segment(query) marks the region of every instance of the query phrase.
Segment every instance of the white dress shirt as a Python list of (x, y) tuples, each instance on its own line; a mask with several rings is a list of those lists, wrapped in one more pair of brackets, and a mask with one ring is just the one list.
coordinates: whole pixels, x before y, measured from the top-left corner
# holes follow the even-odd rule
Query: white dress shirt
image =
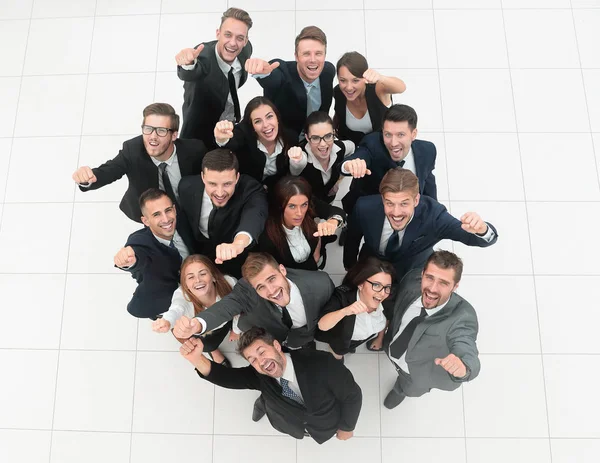
[[(323, 180), (323, 184), (327, 184), (331, 178), (332, 172), (332, 168), (337, 158), (337, 154), (341, 148), (334, 143), (332, 148), (326, 168), (324, 168), (319, 159), (312, 151), (310, 143), (307, 143), (302, 153), (302, 157), (298, 162), (290, 161), (290, 173), (295, 176), (300, 175), (308, 163), (312, 164), (314, 168), (320, 171)], [(344, 157), (352, 155), (355, 150), (355, 144), (349, 140), (342, 141), (345, 147), (345, 152)]]
[(295, 262), (300, 263), (305, 262), (309, 258), (311, 249), (309, 244), (300, 226), (297, 226), (290, 230), (286, 226), (282, 225), (286, 235), (286, 239)]
[(289, 313), (292, 320), (292, 328), (299, 328), (304, 326), (307, 324), (306, 313), (301, 294), (297, 286), (290, 280), (286, 278), (287, 281), (290, 286), (290, 301), (286, 307)]
[(283, 151), (283, 146), (279, 140), (277, 142), (273, 153), (269, 154), (267, 149), (261, 142), (257, 140), (257, 146), (260, 151), (264, 154), (266, 159), (265, 164), (263, 171), (263, 180), (267, 177), (271, 176), (276, 174), (277, 170), (276, 162), (277, 158)]
[[(405, 358), (406, 352), (398, 359), (391, 356), (391, 346), (406, 328), (407, 326), (412, 320), (420, 315), (423, 305), (421, 296), (419, 296), (407, 309), (403, 315), (398, 332), (394, 336), (388, 350), (388, 356), (395, 364), (405, 372), (410, 373)], [(443, 309), (448, 302), (447, 300), (445, 303), (432, 309), (425, 309), (427, 314), (426, 319)]]
[[(181, 256), (182, 260), (189, 256), (189, 251), (183, 240), (176, 230), (172, 239), (172, 240), (175, 247)], [(171, 241), (164, 239), (153, 234), (156, 239), (165, 246), (170, 247)]]
[[(304, 399), (300, 390), (295, 372), (295, 369), (291, 357), (289, 353), (285, 353), (284, 355), (286, 359), (286, 367), (283, 373), (282, 377), (287, 380), (289, 385), (290, 389), (304, 401)], [(281, 384), (280, 378), (276, 378), (277, 382)]]
[[(208, 222), (210, 214), (214, 207), (213, 203), (205, 190), (204, 189), (202, 200), (201, 211), (200, 218), (198, 226), (200, 231), (205, 237), (210, 238), (208, 230)], [(253, 242), (253, 237), (249, 233), (244, 231), (240, 231), (235, 235), (234, 240), (237, 236), (242, 234), (248, 236), (249, 240), (249, 244)]]
[[(168, 160), (162, 161), (157, 160), (153, 157), (150, 157), (152, 161), (157, 167), (164, 162), (167, 164), (166, 171), (175, 195), (177, 200), (179, 199), (178, 190), (178, 186), (181, 179), (181, 174), (175, 145), (173, 145), (173, 152), (171, 156)], [(158, 179), (159, 189), (166, 191), (165, 188), (160, 170), (159, 168), (158, 175)]]
[[(386, 318), (384, 314), (382, 304), (380, 303), (376, 310), (370, 313), (365, 312), (357, 314), (356, 315), (353, 333), (351, 339), (353, 341), (358, 341), (365, 340), (382, 331), (386, 326)], [(360, 300), (360, 294), (357, 290), (357, 300)]]

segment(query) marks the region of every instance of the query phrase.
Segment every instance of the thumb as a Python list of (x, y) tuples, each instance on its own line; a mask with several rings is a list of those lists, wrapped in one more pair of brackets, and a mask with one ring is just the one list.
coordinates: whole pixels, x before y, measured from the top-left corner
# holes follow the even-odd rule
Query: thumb
[(313, 237), (319, 237), (320, 235), (318, 231), (314, 233), (313, 232)]
[(269, 70), (270, 72), (272, 71), (280, 66), (280, 62), (277, 61), (273, 63), (269, 66)]
[(442, 359), (438, 358), (437, 357), (434, 361), (435, 365), (441, 365), (442, 361)]
[(371, 175), (371, 171), (368, 169), (366, 169), (365, 174), (367, 175)]
[(204, 47), (204, 44), (201, 44), (194, 50), (193, 55), (196, 59), (202, 51)]

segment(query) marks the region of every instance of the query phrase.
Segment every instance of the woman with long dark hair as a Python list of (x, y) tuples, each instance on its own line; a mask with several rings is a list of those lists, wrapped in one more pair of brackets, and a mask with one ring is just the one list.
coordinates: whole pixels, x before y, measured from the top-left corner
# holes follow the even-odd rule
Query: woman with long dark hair
[(234, 152), (237, 156), (240, 168), (240, 173), (249, 175), (269, 187), (273, 186), (279, 178), (287, 174), (289, 169), (288, 150), (293, 146), (297, 145), (297, 139), (293, 132), (282, 126), (279, 112), (273, 103), (265, 97), (257, 96), (248, 103), (245, 109), (242, 121), (234, 127), (231, 121), (221, 121), (216, 124), (214, 131), (215, 140), (218, 145)]
[(384, 262), (374, 257), (369, 257), (359, 262), (348, 271), (341, 285), (337, 287), (329, 301), (322, 310), (324, 314), (319, 321), (316, 339), (329, 344), (333, 354), (337, 359), (342, 359), (344, 354), (352, 352), (363, 343), (367, 343), (367, 349), (374, 351), (382, 350), (383, 338), (387, 322), (382, 304), (390, 295), (395, 272), (393, 266), (388, 262)]
[[(153, 322), (152, 328), (154, 332), (164, 333), (170, 331), (177, 320), (183, 316), (193, 318), (231, 292), (237, 281), (233, 277), (222, 274), (210, 259), (203, 255), (195, 254), (189, 256), (183, 261), (180, 273), (180, 286), (173, 295), (171, 305), (168, 311), (164, 313), (162, 317)], [(232, 327), (232, 322), (230, 321), (208, 333), (203, 333), (202, 340), (204, 347), (204, 352), (208, 353), (215, 362), (225, 365), (230, 366), (229, 362), (218, 349), (225, 337)]]
[[(272, 255), (278, 262), (286, 267), (310, 270), (316, 270), (325, 266), (324, 246), (321, 245), (321, 237), (324, 237), (324, 241), (331, 242), (335, 240), (335, 230), (344, 224), (346, 215), (343, 210), (313, 197), (311, 186), (304, 178), (289, 176), (283, 178), (274, 186), (270, 199), (269, 212), (264, 231), (259, 239), (259, 249)], [(317, 224), (316, 218), (327, 219)]]

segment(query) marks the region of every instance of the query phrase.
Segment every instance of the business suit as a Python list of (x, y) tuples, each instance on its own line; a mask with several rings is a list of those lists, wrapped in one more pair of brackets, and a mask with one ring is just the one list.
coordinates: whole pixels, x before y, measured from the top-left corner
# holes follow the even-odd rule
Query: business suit
[(261, 183), (267, 185), (269, 189), (282, 177), (289, 174), (289, 158), (286, 151), (291, 147), (297, 145), (297, 139), (292, 131), (280, 126), (278, 126), (284, 142), (283, 151), (277, 157), (275, 162), (277, 170), (275, 174), (267, 177), (263, 181), (263, 174), (266, 161), (265, 153), (258, 148), (256, 133), (251, 125), (245, 122), (242, 122), (234, 127), (233, 132), (233, 138), (228, 141), (223, 147), (231, 150), (236, 156), (238, 160), (240, 173), (248, 175)]
[[(180, 204), (188, 220), (196, 242), (196, 246), (199, 252), (214, 260), (216, 256), (216, 247), (220, 244), (233, 242), (236, 234), (242, 231), (249, 233), (255, 243), (263, 230), (268, 211), (267, 201), (263, 186), (252, 178), (242, 174), (239, 179), (234, 192), (225, 206), (217, 209), (213, 221), (208, 231), (209, 239), (200, 232), (200, 219), (202, 211), (202, 203), (205, 186), (200, 175), (190, 176), (182, 179), (179, 188), (179, 194)], [(243, 254), (218, 266), (223, 273), (231, 275), (237, 278), (241, 278), (241, 266), (246, 259), (247, 250)]]
[[(296, 61), (284, 61), (280, 59), (272, 59), (269, 63), (279, 62), (280, 66), (272, 71), (267, 77), (256, 79), (264, 90), (264, 96), (273, 102), (280, 112), (282, 119), (281, 124), (294, 131), (297, 138), (303, 130), (307, 115), (307, 91), (298, 72)], [(321, 102), (320, 111), (328, 112), (331, 106), (333, 94), (333, 81), (335, 74), (335, 68), (332, 63), (326, 61), (322, 72), (319, 78), (319, 82), (321, 94)]]
[[(127, 307), (128, 312), (137, 318), (153, 318), (167, 310), (170, 306), (172, 297), (179, 284), (179, 276), (182, 259), (177, 249), (164, 245), (156, 239), (149, 228), (145, 227), (131, 234), (124, 247), (131, 246), (136, 254), (136, 262), (132, 267), (121, 269), (131, 273), (132, 277), (137, 281), (138, 285)], [(179, 234), (190, 251), (193, 252), (192, 242), (182, 227), (177, 227)]]
[(307, 322), (306, 326), (290, 329), (282, 322), (282, 312), (280, 308), (259, 296), (255, 290), (246, 279), (240, 279), (231, 293), (198, 315), (206, 325), (206, 330), (209, 331), (227, 321), (232, 320), (235, 315), (241, 314), (238, 323), (239, 328), (244, 332), (255, 326), (262, 327), (281, 343), (293, 348), (299, 348), (312, 341), (322, 307), (326, 304), (334, 290), (334, 286), (327, 273), (293, 269), (288, 269), (287, 276), (299, 289), (305, 310)]
[[(456, 293), (452, 293), (446, 305), (438, 312), (426, 318), (418, 324), (410, 339), (405, 358), (409, 372), (399, 371), (399, 377), (394, 388), (408, 396), (420, 396), (434, 388), (450, 391), (459, 387), (461, 383), (474, 379), (480, 373), (480, 364), (476, 342), (478, 330), (478, 322), (475, 310), (468, 302)], [(408, 307), (421, 295), (421, 277), (422, 269), (414, 269), (406, 275), (400, 283), (392, 320), (384, 338), (384, 351), (389, 352), (390, 343), (400, 328), (403, 316)], [(451, 353), (460, 358), (467, 368), (467, 375), (463, 378), (457, 378), (433, 362), (435, 358), (446, 358)]]
[(304, 405), (282, 395), (282, 387), (276, 379), (260, 374), (251, 366), (240, 368), (227, 368), (212, 362), (210, 372), (206, 377), (197, 371), (199, 376), (216, 385), (230, 389), (247, 389), (260, 390), (264, 400), (267, 416), (274, 429), (298, 439), (303, 439), (306, 430), (317, 443), (322, 444), (336, 434), (337, 430), (353, 431), (357, 422), (362, 404), (362, 391), (354, 379), (350, 371), (328, 353), (304, 349), (290, 353)]
[[(124, 142), (122, 148), (114, 159), (108, 161), (96, 168), (91, 169), (98, 180), (88, 187), (78, 186), (82, 192), (98, 189), (119, 179), (124, 175), (128, 177), (129, 184), (119, 206), (122, 211), (132, 220), (141, 223), (142, 214), (138, 203), (140, 195), (149, 188), (159, 188), (158, 173), (158, 168), (152, 161), (145, 148), (142, 135)], [(206, 152), (206, 148), (200, 140), (178, 139), (174, 142), (180, 170), (182, 176), (197, 174), (201, 173), (201, 166), (203, 157)]]
[(389, 254), (380, 254), (380, 244), (384, 221), (389, 219), (385, 216), (383, 201), (380, 195), (360, 197), (349, 220), (348, 234), (344, 250), (344, 267), (349, 268), (356, 263), (360, 242), (363, 237), (365, 241), (360, 251), (360, 256), (374, 256), (393, 263), (399, 281), (409, 270), (422, 266), (433, 251), (433, 246), (443, 239), (448, 239), (461, 242), (469, 246), (487, 247), (493, 245), (497, 240), (497, 231), (493, 225), (486, 223), (494, 232), (494, 238), (488, 242), (473, 234), (461, 229), (461, 222), (450, 214), (442, 204), (427, 196), (421, 196), (418, 204), (415, 208), (413, 217), (406, 227), (401, 246), (395, 251)]
[[(183, 117), (183, 126), (180, 135), (185, 138), (194, 138), (202, 140), (210, 150), (216, 148), (213, 132), (214, 128), (225, 108), (230, 91), (228, 79), (219, 66), (215, 49), (217, 40), (204, 43), (204, 48), (198, 56), (196, 66), (191, 70), (185, 70), (181, 66), (177, 66), (177, 75), (184, 83), (184, 102), (182, 107)], [(237, 57), (242, 67), (239, 85), (240, 88), (247, 80), (247, 73), (244, 68), (246, 60), (252, 55), (252, 46), (249, 41)]]
[[(381, 132), (374, 132), (365, 136), (354, 154), (344, 160), (363, 159), (372, 173), (360, 179), (353, 179), (348, 193), (342, 200), (344, 208), (348, 214), (353, 210), (357, 200), (361, 196), (379, 194), (379, 186), (385, 174), (391, 169), (398, 167), (397, 163), (391, 159), (390, 155), (383, 141), (383, 136)], [(435, 168), (436, 154), (436, 149), (433, 143), (421, 140), (414, 140), (411, 145), (416, 169), (415, 173), (419, 180), (419, 192), (437, 201), (437, 189), (433, 172)]]

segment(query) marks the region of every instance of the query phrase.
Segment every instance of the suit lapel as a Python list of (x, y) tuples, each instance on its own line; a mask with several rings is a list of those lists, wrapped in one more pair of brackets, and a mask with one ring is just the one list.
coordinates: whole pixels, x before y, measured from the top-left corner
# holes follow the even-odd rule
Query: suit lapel
[[(305, 367), (306, 366), (302, 359), (293, 352), (291, 352), (290, 357), (292, 358), (294, 369), (298, 383), (299, 388), (306, 408), (310, 410), (311, 407), (310, 394), (307, 392), (310, 391), (310, 375), (307, 371)], [(289, 400), (297, 406), (301, 407), (303, 406), (289, 398)]]
[(410, 340), (407, 348), (407, 352), (412, 349), (422, 336), (429, 326), (437, 323), (441, 320), (448, 317), (449, 315), (454, 309), (457, 303), (454, 292), (450, 300), (447, 304), (442, 310), (418, 324)]
[(412, 148), (415, 165), (416, 174), (419, 180), (419, 190), (421, 193), (424, 189), (424, 186), (426, 174), (423, 170), (424, 170), (424, 158), (419, 154), (420, 152), (419, 143), (415, 144), (413, 141)]
[(181, 177), (192, 174), (193, 164), (193, 156), (190, 156), (182, 147), (181, 143), (178, 138), (175, 142), (177, 159), (178, 159), (180, 173)]
[(290, 62), (290, 74), (292, 77), (291, 81), (292, 85), (292, 89), (302, 109), (303, 107), (306, 114), (307, 106), (307, 94), (306, 89), (302, 80), (298, 73), (297, 69), (297, 65), (295, 61), (294, 61), (292, 66)]
[(297, 274), (292, 270), (291, 274), (288, 270), (288, 276), (293, 283), (297, 286), (302, 298), (302, 301), (304, 308), (306, 316), (308, 329), (311, 330), (315, 327), (315, 318), (319, 317), (313, 317), (312, 311), (311, 309), (315, 307), (316, 304), (313, 292), (309, 282), (303, 278), (299, 278)]
[(364, 223), (365, 227), (368, 227), (369, 233), (365, 233), (365, 241), (367, 237), (372, 237), (373, 241), (371, 245), (378, 255), (379, 253), (379, 248), (384, 222), (387, 218), (385, 214), (381, 197), (377, 194), (377, 200), (367, 205), (368, 209), (373, 212), (369, 214), (372, 220), (365, 221)]

